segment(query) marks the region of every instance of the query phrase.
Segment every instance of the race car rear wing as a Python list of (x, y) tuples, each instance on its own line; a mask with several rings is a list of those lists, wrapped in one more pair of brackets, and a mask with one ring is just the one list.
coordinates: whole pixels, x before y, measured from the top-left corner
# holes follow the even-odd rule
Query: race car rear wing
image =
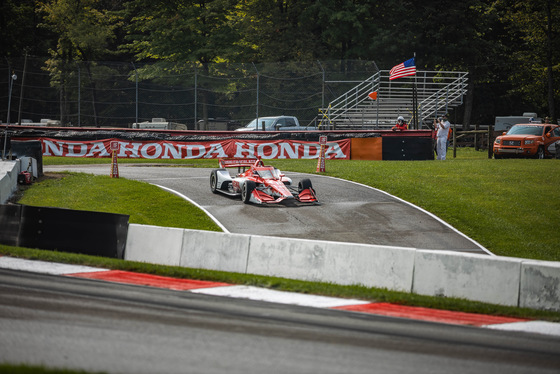
[(220, 168), (234, 168), (232, 167), (244, 168), (253, 166), (260, 159), (254, 158), (229, 158), (225, 159), (219, 159), (219, 164)]

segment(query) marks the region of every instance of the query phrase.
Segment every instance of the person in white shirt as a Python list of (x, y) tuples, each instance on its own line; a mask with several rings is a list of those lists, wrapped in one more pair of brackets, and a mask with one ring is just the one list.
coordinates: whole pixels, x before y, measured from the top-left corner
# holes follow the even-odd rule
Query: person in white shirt
[(445, 113), (442, 117), (437, 120), (434, 120), (434, 126), (437, 130), (437, 141), (436, 145), (437, 159), (440, 160), (446, 160), (447, 144), (447, 140), (450, 126), (451, 126), (450, 122), (447, 120), (447, 116)]

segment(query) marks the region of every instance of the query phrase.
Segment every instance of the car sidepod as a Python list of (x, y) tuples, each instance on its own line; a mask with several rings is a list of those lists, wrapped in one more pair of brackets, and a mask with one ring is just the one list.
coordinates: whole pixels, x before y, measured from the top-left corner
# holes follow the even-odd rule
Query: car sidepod
[(213, 193), (219, 192), (230, 195), (239, 195), (239, 192), (236, 193), (232, 188), (232, 179), (229, 173), (226, 169), (216, 169), (212, 171), (210, 177), (210, 188)]

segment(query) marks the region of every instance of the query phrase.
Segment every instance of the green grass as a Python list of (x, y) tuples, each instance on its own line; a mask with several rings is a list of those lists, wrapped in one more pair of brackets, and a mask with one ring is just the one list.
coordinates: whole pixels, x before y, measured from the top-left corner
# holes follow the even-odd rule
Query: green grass
[(121, 178), (112, 178), (108, 176), (97, 176), (81, 173), (62, 173), (60, 178), (47, 178), (26, 191), (18, 203), (34, 206), (45, 206), (113, 213), (130, 215), (129, 222), (141, 224), (215, 231), (222, 230), (203, 212), (190, 203), (179, 197), (150, 184)]
[(420, 161), (416, 162), (389, 162), (339, 161), (329, 162), (327, 172), (331, 175), (355, 181), (381, 189), (415, 204), (436, 215), (498, 255), (554, 261), (560, 261), (560, 200), (555, 196), (560, 189), (560, 160), (461, 160), (457, 159), (443, 162)]

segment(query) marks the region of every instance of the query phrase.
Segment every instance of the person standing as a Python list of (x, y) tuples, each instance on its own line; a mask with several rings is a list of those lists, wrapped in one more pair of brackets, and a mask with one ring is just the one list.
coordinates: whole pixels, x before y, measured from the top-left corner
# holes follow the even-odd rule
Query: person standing
[(437, 160), (446, 160), (447, 144), (447, 140), (449, 131), (451, 124), (447, 119), (447, 115), (445, 113), (442, 117), (437, 120), (434, 120), (434, 125), (437, 130), (437, 140), (436, 144)]

